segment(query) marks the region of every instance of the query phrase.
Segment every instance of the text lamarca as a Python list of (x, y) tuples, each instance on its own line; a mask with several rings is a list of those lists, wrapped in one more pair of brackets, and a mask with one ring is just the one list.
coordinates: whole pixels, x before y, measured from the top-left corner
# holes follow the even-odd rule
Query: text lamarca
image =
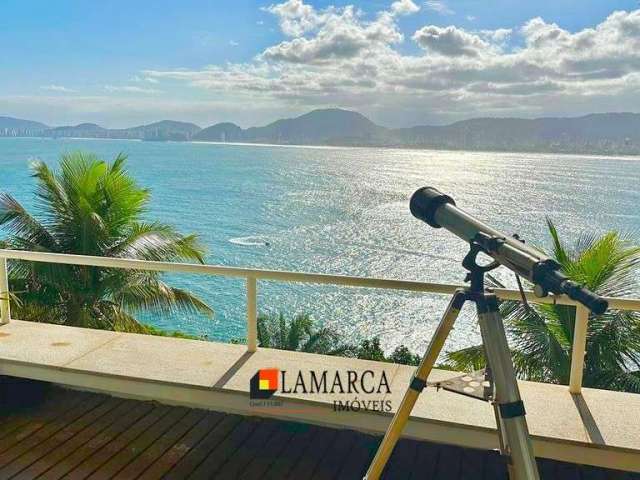
[(286, 371), (281, 370), (281, 389), (282, 393), (305, 393), (356, 394), (391, 393), (385, 371), (378, 375), (370, 369), (360, 373), (360, 372), (349, 370), (342, 372), (337, 371), (330, 373), (325, 370), (320, 372), (312, 371), (307, 372), (299, 371), (294, 383), (288, 382)]

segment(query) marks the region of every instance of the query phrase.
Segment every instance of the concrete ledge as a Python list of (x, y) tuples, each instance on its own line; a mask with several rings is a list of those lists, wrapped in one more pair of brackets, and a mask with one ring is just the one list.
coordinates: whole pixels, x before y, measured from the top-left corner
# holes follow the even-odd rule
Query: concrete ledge
[[(271, 398), (282, 403), (277, 406), (255, 406), (248, 398), (250, 380), (260, 368), (276, 368), (287, 371), (293, 383), (298, 371), (372, 371), (376, 376), (384, 372), (390, 383), (391, 393), (382, 397), (396, 409), (413, 371), (412, 367), (344, 358), (266, 349), (249, 354), (244, 346), (91, 330), (14, 320), (0, 328), (0, 374), (43, 380), (116, 395), (248, 415), (266, 416), (378, 433), (384, 432), (392, 414), (368, 411), (334, 411), (334, 400), (381, 399), (381, 395), (351, 394), (278, 394)], [(529, 382), (519, 382), (528, 413), (527, 418), (537, 455), (552, 459), (630, 471), (640, 471), (640, 432), (636, 419), (640, 417), (640, 395), (589, 389), (579, 396), (570, 395), (567, 387)], [(406, 430), (406, 435), (418, 439), (484, 449), (498, 448), (492, 409), (488, 404), (459, 395), (427, 389), (421, 396)], [(433, 371), (432, 380), (451, 376), (451, 372)]]

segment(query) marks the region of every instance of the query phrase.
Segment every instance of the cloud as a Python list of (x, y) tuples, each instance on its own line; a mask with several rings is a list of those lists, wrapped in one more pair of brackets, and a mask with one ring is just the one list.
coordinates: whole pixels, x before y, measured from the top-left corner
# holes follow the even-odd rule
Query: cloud
[[(398, 29), (390, 12), (381, 12), (374, 21), (368, 22), (361, 20), (360, 16), (353, 6), (348, 6), (342, 9), (330, 8), (321, 12), (317, 12), (312, 8), (294, 0), (290, 0), (284, 5), (268, 7), (281, 17), (281, 25), (284, 33), (291, 32), (296, 29), (289, 23), (283, 23), (283, 18), (290, 20), (294, 18), (289, 9), (283, 10), (280, 6), (295, 3), (296, 7), (294, 11), (313, 19), (313, 27), (317, 32), (310, 38), (301, 35), (294, 39), (282, 42), (266, 49), (261, 56), (262, 60), (295, 63), (317, 63), (354, 58), (363, 55), (365, 51), (373, 51), (402, 41), (404, 37)], [(312, 23), (305, 23), (306, 27)]]
[(236, 47), (240, 45), (237, 41), (231, 40), (227, 43), (229, 43), (229, 46), (234, 47)]
[(310, 5), (304, 4), (303, 0), (289, 0), (280, 4), (273, 4), (263, 9), (268, 12), (273, 14), (279, 18), (280, 28), (286, 35), (296, 37), (314, 29), (323, 21), (324, 15), (319, 13)]
[(519, 115), (584, 113), (584, 109), (640, 110), (640, 10), (615, 12), (593, 27), (573, 32), (538, 17), (512, 28), (470, 31), (458, 26), (423, 25), (410, 36), (422, 48), (417, 54), (398, 47), (406, 41), (398, 26), (397, 2), (390, 2), (388, 9), (367, 15), (352, 6), (317, 9), (299, 0), (290, 0), (266, 8), (277, 20), (286, 39), (270, 46), (247, 62), (214, 65), (199, 69), (154, 70), (140, 73), (146, 77), (186, 84), (232, 103), (247, 102), (281, 109), (285, 106), (299, 112), (309, 107), (339, 105), (396, 118), (423, 118), (428, 115), (440, 120), (478, 115)]
[(424, 4), (427, 9), (434, 11), (442, 15), (454, 15), (455, 11), (448, 7), (445, 2), (437, 0), (427, 0)]
[(508, 40), (513, 33), (513, 29), (509, 28), (500, 28), (495, 30), (482, 30), (475, 32), (482, 38), (488, 41), (500, 44), (502, 44)]
[(59, 85), (54, 84), (50, 84), (50, 85), (41, 86), (40, 89), (45, 91), (58, 92), (67, 93), (71, 93), (75, 92), (75, 90)]
[(418, 12), (421, 8), (411, 0), (399, 0), (394, 2), (393, 2), (390, 9), (392, 14), (397, 15), (409, 15)]
[(130, 81), (134, 82), (143, 83), (148, 83), (157, 84), (159, 81), (156, 79), (151, 77), (135, 75), (130, 78)]
[[(129, 93), (150, 94), (154, 94), (161, 93), (161, 91), (157, 89), (135, 86), (131, 86), (129, 85), (123, 86), (105, 85), (104, 88), (106, 91), (114, 93)], [(151, 77), (152, 81), (152, 84), (154, 80), (157, 82), (156, 78)]]
[(440, 27), (434, 25), (430, 25), (422, 28), (415, 32), (412, 38), (421, 47), (434, 53), (452, 57), (465, 56), (477, 56), (490, 49), (490, 45), (478, 36), (467, 32), (454, 26)]

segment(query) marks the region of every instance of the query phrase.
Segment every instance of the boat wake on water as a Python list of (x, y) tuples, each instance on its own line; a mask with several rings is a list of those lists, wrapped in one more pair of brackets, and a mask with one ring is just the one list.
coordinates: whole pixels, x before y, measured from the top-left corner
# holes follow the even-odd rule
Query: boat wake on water
[(257, 235), (259, 236), (252, 236), (238, 237), (229, 239), (229, 242), (237, 245), (248, 246), (270, 246), (270, 243), (265, 237)]

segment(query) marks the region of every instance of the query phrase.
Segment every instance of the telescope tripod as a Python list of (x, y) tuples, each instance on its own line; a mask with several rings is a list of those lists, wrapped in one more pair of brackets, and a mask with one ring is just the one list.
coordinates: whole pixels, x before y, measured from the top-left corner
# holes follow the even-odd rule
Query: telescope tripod
[[(474, 387), (483, 387), (483, 397), (493, 404), (499, 434), (501, 454), (508, 457), (509, 480), (538, 480), (539, 476), (525, 417), (525, 410), (520, 396), (502, 319), (498, 309), (497, 297), (484, 288), (484, 274), (498, 266), (496, 262), (486, 265), (478, 265), (476, 256), (484, 249), (473, 241), (469, 252), (461, 264), (468, 270), (467, 279), (470, 283), (470, 287), (456, 290), (419, 365), (398, 409), (389, 426), (366, 475), (364, 480), (378, 480), (408, 420), (412, 410), (421, 392), (427, 385), (427, 380), (460, 311), (466, 301), (475, 302), (487, 364), (484, 382), (471, 381), (472, 386), (458, 388), (457, 393), (481, 398), (481, 396), (470, 394)], [(450, 391), (456, 391), (454, 380), (450, 382), (441, 382), (434, 385)]]

